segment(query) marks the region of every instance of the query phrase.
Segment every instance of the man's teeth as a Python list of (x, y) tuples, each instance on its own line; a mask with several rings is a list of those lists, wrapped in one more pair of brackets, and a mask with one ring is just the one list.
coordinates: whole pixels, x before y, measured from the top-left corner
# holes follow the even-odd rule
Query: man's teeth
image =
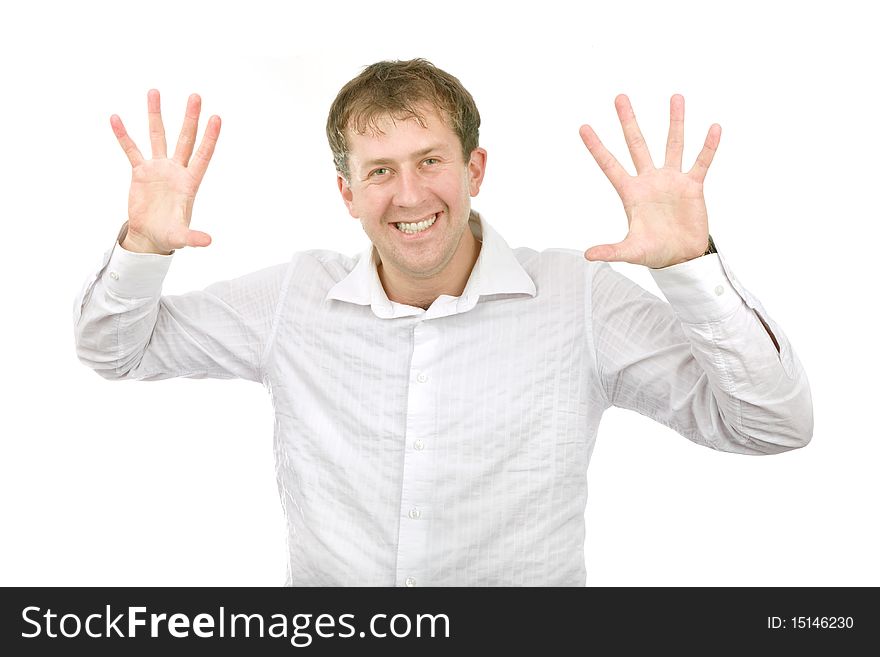
[(397, 228), (403, 232), (412, 234), (420, 232), (430, 227), (436, 220), (439, 213), (436, 213), (428, 219), (415, 223), (399, 223), (395, 224)]

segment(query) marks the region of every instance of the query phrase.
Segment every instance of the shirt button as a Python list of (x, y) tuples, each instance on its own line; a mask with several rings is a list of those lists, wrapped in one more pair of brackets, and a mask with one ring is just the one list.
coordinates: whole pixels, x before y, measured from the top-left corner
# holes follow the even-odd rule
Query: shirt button
[(414, 508), (409, 511), (409, 517), (412, 519), (417, 519), (419, 518), (421, 514), (419, 509), (415, 508)]
[(424, 383), (428, 380), (428, 376), (427, 375), (423, 373), (419, 373), (417, 377), (418, 382), (423, 383)]
[(416, 582), (415, 578), (411, 577), (407, 577), (405, 581), (405, 585), (408, 587), (414, 587), (416, 586)]
[(423, 450), (425, 445), (423, 440), (419, 439), (418, 439), (414, 441), (413, 447), (417, 450)]
[(111, 271), (110, 273), (109, 271), (109, 276), (114, 280), (118, 280), (119, 276), (117, 272), (113, 271)]
[(721, 296), (724, 292), (725, 290), (723, 286), (719, 285), (715, 287), (714, 291), (717, 296)]

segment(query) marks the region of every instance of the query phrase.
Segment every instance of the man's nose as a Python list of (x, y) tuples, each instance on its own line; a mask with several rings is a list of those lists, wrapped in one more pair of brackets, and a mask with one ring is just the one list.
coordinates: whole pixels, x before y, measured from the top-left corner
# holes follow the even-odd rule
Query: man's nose
[(418, 207), (425, 199), (427, 194), (424, 182), (417, 170), (403, 169), (398, 175), (394, 201), (395, 205), (403, 207)]

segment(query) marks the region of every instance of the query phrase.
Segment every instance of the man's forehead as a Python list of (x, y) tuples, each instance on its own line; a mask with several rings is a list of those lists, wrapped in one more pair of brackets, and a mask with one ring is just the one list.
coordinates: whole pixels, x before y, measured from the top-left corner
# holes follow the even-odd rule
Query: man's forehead
[(355, 131), (353, 126), (349, 126), (347, 138), (350, 154), (357, 160), (368, 164), (375, 161), (387, 161), (425, 154), (430, 150), (454, 149), (458, 142), (458, 137), (446, 124), (435, 111), (429, 110), (420, 113), (422, 122), (414, 116), (394, 117), (388, 114), (381, 115), (371, 120), (362, 132)]

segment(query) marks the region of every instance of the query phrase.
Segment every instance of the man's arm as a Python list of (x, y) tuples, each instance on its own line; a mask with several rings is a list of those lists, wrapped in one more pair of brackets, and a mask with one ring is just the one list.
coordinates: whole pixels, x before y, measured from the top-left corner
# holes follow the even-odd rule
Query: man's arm
[(74, 305), (74, 328), (77, 355), (82, 362), (107, 379), (153, 380), (174, 377), (242, 378), (260, 382), (262, 362), (271, 342), (275, 319), (292, 264), (277, 265), (233, 280), (216, 283), (203, 290), (180, 295), (161, 296), (163, 282), (174, 256), (128, 252), (117, 243), (106, 254), (98, 271), (86, 281)]
[(113, 114), (109, 123), (133, 170), (128, 205), (129, 218), (113, 247), (106, 253), (99, 269), (85, 284), (73, 308), (77, 354), (81, 360), (107, 378), (155, 379), (176, 376), (260, 379), (261, 362), (271, 338), (271, 329), (288, 265), (276, 267), (186, 295), (161, 297), (161, 287), (175, 251), (187, 246), (208, 246), (210, 235), (189, 229), (194, 199), (212, 157), (220, 129), (220, 117), (210, 117), (200, 147), (194, 152), (201, 102), (199, 95), (191, 94), (174, 155), (168, 158), (158, 90), (149, 90), (147, 100), (152, 157), (146, 160), (129, 136), (119, 117)]
[(670, 100), (670, 124), (663, 167), (655, 167), (627, 96), (620, 94), (614, 102), (637, 173), (631, 177), (586, 124), (579, 130), (585, 145), (620, 196), (628, 219), (628, 233), (622, 242), (591, 247), (584, 254), (589, 261), (626, 262), (647, 266), (670, 304), (663, 303), (604, 264), (593, 269), (593, 319), (598, 367), (610, 402), (651, 416), (695, 441), (722, 450), (757, 454), (773, 453), (805, 445), (812, 436), (812, 406), (807, 379), (784, 334), (750, 293), (740, 285), (720, 254), (704, 255), (710, 242), (703, 183), (720, 141), (721, 127), (713, 123), (693, 167), (686, 174), (682, 170), (684, 98), (676, 94)]
[(592, 269), (592, 319), (597, 365), (610, 404), (636, 411), (666, 425), (696, 443), (718, 450), (750, 454), (771, 454), (802, 447), (810, 441), (813, 428), (812, 403), (808, 379), (784, 332), (758, 301), (738, 282), (721, 254), (709, 255), (664, 269), (652, 270), (653, 277), (670, 303), (663, 302), (602, 262)]

